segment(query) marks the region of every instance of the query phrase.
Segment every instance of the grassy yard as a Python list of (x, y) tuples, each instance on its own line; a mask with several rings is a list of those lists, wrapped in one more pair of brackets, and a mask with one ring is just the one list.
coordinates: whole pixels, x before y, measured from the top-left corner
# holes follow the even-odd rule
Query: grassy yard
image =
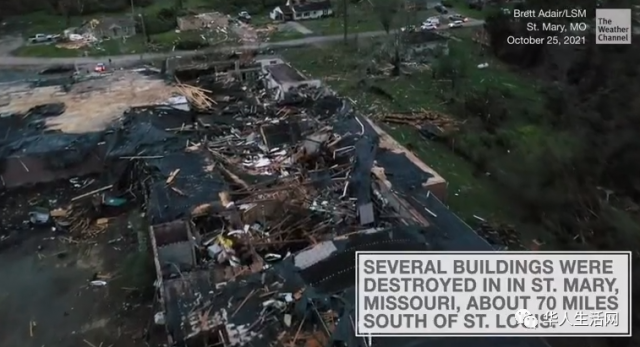
[[(41, 11), (15, 17), (10, 17), (6, 19), (6, 23), (7, 30), (20, 32), (25, 37), (31, 36), (39, 33), (50, 34), (58, 34), (70, 27), (78, 26), (87, 20), (104, 17), (110, 17), (131, 14), (131, 9), (128, 8), (121, 13), (99, 13), (83, 16), (72, 16), (67, 19), (67, 17), (58, 15), (48, 11)], [(154, 15), (161, 9), (167, 7), (171, 7), (175, 5), (175, 1), (171, 0), (158, 0), (148, 7), (140, 8), (136, 8), (137, 12), (145, 14)], [(185, 8), (210, 8), (209, 0), (184, 0)]]
[[(366, 79), (363, 64), (370, 60), (372, 48), (355, 48), (356, 43), (348, 45), (339, 44), (329, 47), (319, 47), (287, 50), (282, 53), (293, 65), (311, 76), (321, 77), (338, 92), (355, 100), (360, 110), (373, 116), (394, 110), (399, 111), (430, 109), (452, 114), (454, 110), (447, 108), (440, 96), (443, 88), (449, 88), (449, 83), (435, 79), (429, 69), (407, 73), (398, 77), (366, 78), (367, 82), (385, 91), (393, 97), (393, 101), (389, 101), (363, 88), (358, 82)], [(474, 166), (456, 154), (444, 144), (425, 140), (412, 126), (384, 126), (388, 132), (404, 145), (410, 144), (419, 157), (443, 176), (449, 183), (449, 195), (447, 204), (466, 221), (472, 222), (475, 215), (517, 225), (524, 239), (545, 238), (544, 232), (537, 227), (521, 223), (518, 216), (522, 215), (494, 180), (475, 170)], [(463, 88), (483, 88), (507, 91), (512, 96), (514, 109), (533, 108), (540, 104), (541, 98), (538, 94), (538, 86), (531, 80), (514, 73), (484, 53), (479, 46), (466, 39), (450, 42), (451, 57), (463, 60), (467, 73)], [(509, 127), (516, 137), (522, 137), (522, 145), (536, 146), (536, 141), (547, 141), (549, 134), (524, 121), (514, 123)], [(478, 69), (477, 64), (488, 63), (490, 67), (486, 69)], [(358, 45), (365, 45), (364, 40), (359, 40)], [(460, 32), (461, 36), (469, 34)]]
[[(347, 14), (347, 25), (348, 33), (354, 33), (376, 31), (380, 31), (385, 30), (381, 24), (380, 16), (369, 2), (363, 1), (356, 4), (349, 3)], [(310, 30), (319, 35), (336, 35), (344, 33), (344, 21), (343, 12), (341, 3), (335, 2), (333, 8), (337, 10), (335, 16), (318, 20), (312, 20), (300, 22)], [(398, 12), (393, 18), (391, 29), (396, 29), (411, 24), (415, 25), (419, 24), (429, 17), (435, 14), (435, 11), (430, 10), (428, 11), (415, 11), (410, 13), (402, 11)]]
[(13, 52), (13, 55), (27, 57), (72, 57), (95, 56), (107, 56), (142, 53), (146, 51), (145, 39), (141, 36), (133, 36), (125, 41), (119, 40), (109, 40), (103, 41), (99, 44), (76, 49), (71, 49), (58, 47), (54, 44), (46, 45), (30, 45), (24, 46)]
[(30, 45), (24, 46), (13, 52), (14, 55), (28, 57), (71, 57), (94, 56), (108, 56), (130, 54), (136, 54), (148, 52), (160, 52), (173, 50), (176, 43), (182, 40), (193, 41), (203, 41), (203, 37), (210, 44), (219, 44), (227, 40), (233, 43), (237, 42), (234, 35), (225, 35), (221, 33), (196, 31), (180, 32), (171, 31), (150, 36), (152, 44), (148, 45), (145, 38), (141, 35), (130, 37), (125, 40), (106, 40), (93, 45), (77, 49), (73, 49), (58, 47), (54, 44), (48, 45)]
[(297, 31), (284, 29), (285, 30), (278, 30), (272, 33), (269, 37), (269, 41), (272, 42), (284, 41), (291, 40), (300, 39), (308, 36)]
[(478, 10), (469, 8), (466, 0), (451, 0), (451, 4), (453, 5), (452, 11), (465, 16), (477, 19), (484, 19), (485, 15), (484, 10)]

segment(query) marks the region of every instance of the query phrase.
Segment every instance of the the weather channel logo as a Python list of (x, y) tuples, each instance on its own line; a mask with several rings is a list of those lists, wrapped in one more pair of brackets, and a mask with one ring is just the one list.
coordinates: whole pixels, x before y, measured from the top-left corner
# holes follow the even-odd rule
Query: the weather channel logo
[(631, 252), (356, 252), (357, 299), (356, 304), (356, 335), (367, 338), (380, 336), (631, 336), (630, 288)]

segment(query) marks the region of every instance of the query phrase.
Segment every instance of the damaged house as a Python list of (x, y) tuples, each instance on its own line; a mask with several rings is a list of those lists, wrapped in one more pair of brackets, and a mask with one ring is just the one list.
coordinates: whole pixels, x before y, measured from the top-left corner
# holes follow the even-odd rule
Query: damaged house
[(271, 92), (275, 99), (280, 101), (285, 99), (287, 94), (296, 93), (300, 90), (305, 89), (318, 89), (323, 85), (320, 79), (308, 79), (296, 69), (285, 63), (278, 60), (271, 60), (277, 63), (263, 64), (262, 66), (264, 77), (263, 79), (266, 89)]
[(448, 55), (449, 52), (448, 43), (449, 38), (435, 31), (409, 31), (401, 33), (400, 41), (404, 48), (404, 53), (410, 56), (426, 55), (425, 54), (436, 56), (441, 55)]
[(274, 8), (269, 15), (271, 19), (275, 21), (304, 20), (317, 19), (332, 16), (334, 13), (332, 8), (331, 1), (325, 0), (314, 1), (312, 0), (287, 0), (285, 5)]
[[(94, 204), (113, 204), (125, 196), (144, 207), (157, 279), (155, 283), (159, 305), (154, 321), (165, 328), (169, 346), (261, 346), (280, 345), (314, 347), (333, 345), (365, 347), (399, 343), (403, 345), (441, 341), (421, 338), (383, 338), (365, 339), (355, 336), (354, 313), (355, 252), (363, 250), (491, 250), (502, 246), (479, 235), (442, 204), (446, 197), (446, 181), (367, 118), (354, 111), (350, 103), (273, 56), (249, 63), (234, 61), (179, 65), (174, 71), (175, 80), (166, 86), (160, 74), (124, 72), (156, 86), (148, 95), (139, 87), (137, 97), (147, 103), (120, 110), (120, 116), (101, 120), (108, 125), (101, 130), (71, 134), (41, 132), (44, 117), (79, 121), (68, 114), (81, 105), (59, 105), (47, 115), (27, 108), (20, 114), (18, 101), (0, 110), (18, 117), (2, 117), (2, 129), (29, 129), (22, 132), (11, 130), (0, 148), (2, 189), (15, 188), (22, 184), (70, 177), (70, 171), (94, 162), (96, 170), (109, 171), (102, 182), (78, 184), (82, 191), (65, 206), (66, 211), (92, 210)], [(29, 182), (19, 180), (19, 169), (29, 173), (39, 167), (20, 159), (32, 157), (51, 172), (52, 177), (32, 176)], [(506, 339), (484, 339), (479, 342), (510, 346), (541, 346), (540, 340)], [(250, 66), (264, 75), (259, 83), (233, 72), (237, 66)], [(82, 233), (89, 225), (66, 219), (58, 225), (69, 233)], [(478, 338), (451, 340), (466, 347), (479, 344)], [(47, 147), (57, 149), (56, 160), (45, 160)], [(78, 113), (83, 124), (90, 120), (85, 113)], [(125, 89), (119, 97), (133, 93)], [(96, 214), (89, 218), (95, 224)]]
[(136, 23), (134, 19), (127, 16), (121, 17), (106, 17), (91, 21), (84, 25), (80, 30), (91, 33), (96, 39), (113, 39), (133, 36), (136, 35)]

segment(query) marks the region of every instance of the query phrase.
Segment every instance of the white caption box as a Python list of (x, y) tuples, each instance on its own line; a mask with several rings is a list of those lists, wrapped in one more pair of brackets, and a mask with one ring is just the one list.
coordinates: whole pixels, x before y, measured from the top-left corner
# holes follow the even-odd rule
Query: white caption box
[(356, 336), (631, 336), (631, 252), (356, 252), (356, 273)]

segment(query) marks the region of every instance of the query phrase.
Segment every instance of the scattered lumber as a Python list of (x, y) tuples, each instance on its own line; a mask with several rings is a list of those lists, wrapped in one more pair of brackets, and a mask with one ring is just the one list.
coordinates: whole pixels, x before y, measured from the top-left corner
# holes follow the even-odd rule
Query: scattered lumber
[(179, 91), (189, 102), (195, 106), (200, 109), (208, 109), (218, 103), (206, 94), (212, 91), (201, 88), (186, 84), (179, 83), (176, 87)]
[(382, 115), (378, 118), (384, 122), (394, 124), (405, 124), (414, 126), (420, 129), (424, 128), (426, 126), (436, 127), (442, 133), (452, 133), (458, 131), (460, 123), (456, 120), (449, 116), (435, 111), (421, 109), (419, 112), (415, 111), (403, 113), (394, 113)]

